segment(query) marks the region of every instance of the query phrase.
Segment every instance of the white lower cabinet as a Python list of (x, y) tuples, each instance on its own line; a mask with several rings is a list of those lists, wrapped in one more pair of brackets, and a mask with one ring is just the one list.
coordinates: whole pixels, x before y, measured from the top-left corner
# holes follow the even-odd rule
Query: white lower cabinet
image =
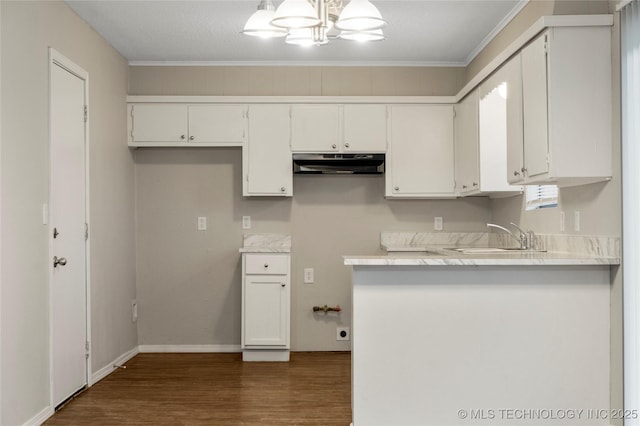
[(389, 140), (386, 163), (386, 198), (456, 198), (454, 172), (454, 114), (452, 105), (394, 105), (390, 107)]
[(286, 253), (244, 253), (242, 260), (243, 274), (242, 297), (242, 323), (241, 344), (244, 361), (288, 361), (290, 345), (290, 255)]

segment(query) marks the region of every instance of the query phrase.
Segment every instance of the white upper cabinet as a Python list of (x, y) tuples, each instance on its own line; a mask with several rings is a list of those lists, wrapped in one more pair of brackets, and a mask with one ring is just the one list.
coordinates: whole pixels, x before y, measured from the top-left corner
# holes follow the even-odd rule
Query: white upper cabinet
[(246, 138), (247, 128), (246, 105), (224, 104), (191, 105), (179, 103), (150, 103), (146, 104), (129, 104), (129, 146), (183, 146), (191, 144), (202, 146), (242, 146)]
[(455, 163), (456, 189), (459, 194), (464, 195), (478, 193), (480, 189), (479, 148), (478, 117), (478, 91), (474, 90), (455, 106)]
[(389, 146), (386, 163), (386, 197), (391, 198), (451, 198), (456, 196), (454, 185), (454, 136), (453, 105), (392, 105), (390, 109), (389, 138)]
[(503, 92), (506, 92), (506, 119), (507, 151), (507, 181), (511, 184), (522, 182), (524, 169), (523, 122), (522, 81), (522, 60), (521, 55), (517, 55), (502, 66), (495, 76), (495, 84), (490, 83), (482, 85), (487, 88), (487, 92), (491, 90), (490, 86), (505, 84)]
[(303, 104), (303, 105), (291, 105), (291, 149), (295, 152), (339, 152), (341, 144), (341, 129), (342, 131), (340, 108), (338, 105), (323, 105)]
[(290, 148), (290, 106), (283, 104), (255, 104), (249, 106), (248, 140), (243, 150), (243, 196), (292, 196), (292, 158)]
[(183, 143), (188, 139), (188, 113), (186, 105), (180, 104), (137, 104), (135, 105), (130, 105), (130, 112), (129, 116), (131, 125), (130, 137), (133, 142)]
[(560, 186), (570, 186), (611, 179), (612, 168), (611, 29), (607, 27), (554, 27), (547, 30), (522, 50), (523, 153), (522, 182), (526, 184), (556, 183)]
[(376, 104), (359, 104), (347, 105), (325, 104), (291, 105), (291, 148), (293, 152), (339, 152), (368, 153), (385, 152), (387, 148), (387, 109), (386, 105)]
[(344, 128), (341, 148), (343, 152), (377, 153), (379, 152), (384, 153), (387, 149), (387, 106), (378, 104), (366, 105), (356, 104), (358, 105), (343, 105), (343, 122)]
[(191, 105), (188, 107), (189, 115), (189, 141), (193, 143), (234, 143), (241, 144), (245, 141), (246, 131), (246, 105)]

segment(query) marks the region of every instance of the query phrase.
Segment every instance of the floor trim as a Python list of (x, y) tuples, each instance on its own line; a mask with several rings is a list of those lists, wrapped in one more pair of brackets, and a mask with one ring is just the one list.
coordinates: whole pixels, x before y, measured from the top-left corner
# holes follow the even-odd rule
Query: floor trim
[(49, 418), (54, 414), (54, 408), (49, 405), (33, 417), (25, 422), (22, 426), (38, 426), (42, 424)]
[(141, 345), (138, 347), (140, 353), (237, 353), (241, 352), (241, 345)]
[(104, 378), (110, 374), (117, 369), (116, 365), (121, 365), (125, 363), (139, 353), (139, 347), (136, 346), (132, 349), (126, 352), (118, 357), (108, 364), (92, 374), (91, 379), (89, 386), (91, 386)]

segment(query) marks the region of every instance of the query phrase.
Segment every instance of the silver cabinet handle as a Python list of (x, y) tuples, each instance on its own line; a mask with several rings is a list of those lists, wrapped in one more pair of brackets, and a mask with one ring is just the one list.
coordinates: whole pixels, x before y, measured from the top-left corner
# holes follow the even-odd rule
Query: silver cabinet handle
[(286, 187), (283, 186), (280, 188), (281, 192), (286, 192)]
[(190, 136), (189, 139), (190, 140), (192, 141), (196, 138), (194, 136)]
[(467, 185), (462, 185), (462, 188), (465, 189), (467, 188)]
[(514, 171), (513, 174), (515, 176), (519, 176), (520, 174), (520, 172), (516, 171)]
[(523, 167), (521, 169), (522, 174), (523, 173), (527, 172), (527, 169)]
[(351, 147), (350, 146), (349, 143), (345, 143), (344, 147), (345, 146), (347, 148)]
[(478, 185), (478, 183), (477, 182), (473, 182), (472, 186), (473, 185), (475, 187), (479, 186)]
[(183, 133), (180, 137), (181, 140), (184, 140), (185, 139), (185, 135)]
[(397, 186), (395, 187), (394, 188), (395, 191), (399, 191), (399, 187)]
[(268, 268), (269, 266), (266, 262), (264, 265), (264, 268)]
[(53, 260), (53, 264), (54, 268), (58, 266), (59, 265), (64, 266), (68, 263), (67, 262), (66, 258), (63, 257), (59, 258), (56, 256), (54, 256)]
[(336, 144), (332, 144), (331, 146), (333, 149), (337, 148), (337, 145)]
[(281, 283), (281, 286), (284, 287), (287, 285), (285, 283)]

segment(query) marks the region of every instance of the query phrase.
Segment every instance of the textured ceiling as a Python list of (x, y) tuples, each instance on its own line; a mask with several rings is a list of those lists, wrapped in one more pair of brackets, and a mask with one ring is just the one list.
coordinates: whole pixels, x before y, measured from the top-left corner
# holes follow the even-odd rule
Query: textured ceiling
[(68, 5), (133, 64), (158, 63), (264, 64), (395, 65), (442, 65), (459, 66), (466, 65), (475, 55), (523, 6), (527, 0), (373, 0), (387, 22), (384, 42), (359, 43), (333, 39), (328, 45), (307, 48), (285, 44), (283, 39), (264, 40), (246, 36), (240, 33), (247, 19), (256, 9), (259, 0), (159, 1), (152, 0), (126, 1), (100, 0), (82, 1), (68, 0)]

